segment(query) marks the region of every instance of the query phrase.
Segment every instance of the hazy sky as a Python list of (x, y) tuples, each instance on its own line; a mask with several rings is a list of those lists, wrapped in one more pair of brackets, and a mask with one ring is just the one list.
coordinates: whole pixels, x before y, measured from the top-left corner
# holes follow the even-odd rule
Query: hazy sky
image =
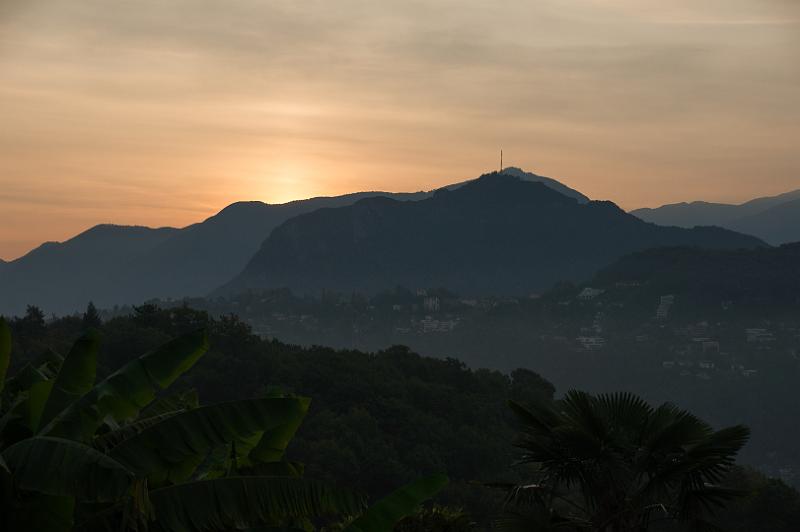
[(501, 145), (508, 163), (558, 179), (594, 198), (614, 200), (626, 209), (692, 199), (735, 201), (800, 188), (800, 0), (304, 0), (282, 1), (254, 0), (0, 0), (0, 258), (12, 259), (44, 240), (61, 240), (99, 222), (181, 226), (207, 217), (232, 201), (256, 199), (271, 202), (369, 189), (400, 191), (429, 189), (495, 169)]

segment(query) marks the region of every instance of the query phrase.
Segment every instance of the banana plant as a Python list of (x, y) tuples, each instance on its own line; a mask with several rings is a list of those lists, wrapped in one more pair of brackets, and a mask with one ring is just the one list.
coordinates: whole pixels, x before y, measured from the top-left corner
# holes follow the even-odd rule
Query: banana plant
[(345, 528), (343, 532), (372, 532), (391, 531), (400, 520), (418, 510), (421, 504), (438, 493), (449, 481), (445, 474), (435, 474), (430, 476), (416, 480), (398, 489), (374, 504)]
[(303, 478), (303, 465), (285, 460), (285, 450), (309, 409), (310, 399), (286, 394), (201, 406), (193, 390), (167, 396), (164, 391), (208, 351), (208, 336), (204, 330), (187, 334), (133, 360), (97, 384), (96, 375), (99, 335), (92, 330), (77, 340), (65, 357), (49, 351), (5, 379), (11, 356), (11, 333), (8, 324), (0, 317), (0, 475), (0, 530), (81, 530), (152, 530), (168, 532), (220, 531), (258, 528), (310, 530), (316, 517), (333, 516), (354, 519), (350, 532), (389, 532), (395, 523), (446, 484), (444, 476), (429, 477), (402, 488), (366, 511), (364, 498), (350, 491)]
[(12, 379), (4, 378), (10, 359), (11, 336), (8, 324), (0, 318), (0, 390), (4, 399), (0, 419), (0, 492), (4, 509), (0, 528), (8, 530), (107, 530), (143, 529), (171, 531), (227, 530), (247, 526), (284, 526), (324, 515), (357, 515), (364, 509), (363, 497), (327, 484), (301, 478), (301, 468), (285, 461), (283, 453), (310, 406), (308, 398), (276, 394), (265, 397), (200, 406), (192, 393), (162, 397), (164, 391), (209, 349), (206, 331), (192, 332), (134, 360), (100, 382), (95, 383), (99, 336), (91, 331), (80, 338), (64, 358), (50, 352), (22, 368)]

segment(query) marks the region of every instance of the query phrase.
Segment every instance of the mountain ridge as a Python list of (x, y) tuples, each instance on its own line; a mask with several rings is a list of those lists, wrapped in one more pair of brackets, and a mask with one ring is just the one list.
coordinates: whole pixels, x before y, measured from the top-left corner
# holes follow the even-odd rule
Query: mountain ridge
[[(712, 246), (745, 247), (765, 245), (760, 240), (717, 228), (682, 229), (661, 227), (641, 221), (607, 200), (581, 203), (542, 184), (495, 172), (453, 189), (440, 189), (431, 198), (404, 204), (385, 198), (363, 200), (339, 209), (321, 209), (289, 220), (274, 230), (242, 273), (213, 294), (227, 294), (250, 289), (287, 287), (298, 292), (312, 292), (323, 289), (376, 291), (399, 284), (422, 287), (441, 286), (467, 295), (490, 291), (502, 294), (520, 294), (538, 291), (560, 280), (585, 278), (626, 251), (676, 243)], [(625, 239), (642, 242), (638, 247), (624, 244)], [(539, 253), (531, 253), (528, 246), (536, 246)]]
[(680, 227), (692, 227), (698, 225), (714, 225), (756, 236), (774, 245), (796, 241), (800, 241), (800, 189), (776, 195), (757, 198), (738, 204), (732, 204), (697, 201), (666, 204), (656, 208), (633, 209), (630, 213), (644, 220), (661, 225), (672, 225)]
[[(62, 242), (46, 242), (17, 259), (0, 265), (0, 289), (6, 297), (0, 298), (0, 313), (19, 314), (29, 304), (38, 304), (49, 312), (68, 313), (82, 310), (90, 300), (105, 307), (142, 301), (153, 298), (165, 299), (204, 295), (240, 273), (274, 227), (293, 217), (321, 208), (345, 206), (369, 197), (384, 196), (403, 201), (416, 201), (434, 196), (437, 190), (412, 192), (361, 191), (337, 196), (320, 196), (278, 204), (250, 201), (234, 202), (201, 221), (181, 228), (154, 228), (108, 224), (100, 224)], [(526, 179), (545, 182), (551, 187), (572, 190), (554, 180), (513, 169), (524, 174)], [(462, 182), (442, 188), (459, 188)], [(586, 197), (573, 191), (579, 197)]]
[(681, 247), (671, 247), (645, 250), (627, 255), (600, 270), (586, 286), (605, 289), (609, 292), (633, 293), (640, 303), (633, 308), (641, 308), (643, 302), (653, 308), (661, 296), (669, 295), (682, 306), (684, 311), (698, 314), (725, 311), (750, 312), (757, 318), (767, 310), (773, 313), (777, 310), (793, 312), (800, 300), (800, 277), (796, 274), (800, 269), (800, 242), (774, 247), (732, 250), (700, 250)]

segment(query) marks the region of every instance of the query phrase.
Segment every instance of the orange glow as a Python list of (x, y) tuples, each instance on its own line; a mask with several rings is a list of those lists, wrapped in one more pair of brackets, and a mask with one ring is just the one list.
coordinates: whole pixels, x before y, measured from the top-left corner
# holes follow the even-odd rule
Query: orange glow
[(697, 199), (735, 202), (800, 188), (800, 60), (800, 3), (774, 0), (674, 0), (575, 0), (491, 3), (480, 0), (429, 2), (262, 2), (241, 0), (197, 6), (184, 0), (156, 0), (121, 4), (111, 11), (100, 3), (59, 0), (11, 1), (0, 6), (0, 257), (11, 260), (46, 240), (63, 240), (97, 223), (182, 226), (202, 220), (236, 200), (260, 200), (272, 203), (365, 190), (411, 191), (430, 189), (495, 169), (501, 145), (508, 164), (553, 177), (596, 199), (612, 199), (627, 209)]

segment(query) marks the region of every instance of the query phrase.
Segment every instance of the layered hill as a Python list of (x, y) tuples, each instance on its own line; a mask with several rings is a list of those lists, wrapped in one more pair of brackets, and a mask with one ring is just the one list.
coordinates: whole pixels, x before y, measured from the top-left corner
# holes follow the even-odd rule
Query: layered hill
[(169, 298), (204, 295), (240, 272), (274, 227), (295, 216), (319, 209), (349, 205), (361, 199), (381, 195), (388, 195), (400, 201), (411, 201), (428, 196), (426, 192), (414, 193), (363, 192), (333, 197), (320, 197), (280, 204), (268, 204), (256, 201), (235, 203), (203, 222), (186, 227), (173, 237), (137, 260), (127, 269), (127, 283), (139, 285), (150, 297)]
[(692, 316), (696, 319), (712, 320), (716, 316), (739, 316), (753, 323), (786, 315), (795, 315), (800, 301), (800, 244), (785, 244), (779, 247), (731, 250), (696, 249), (683, 247), (652, 249), (628, 255), (601, 270), (586, 286), (604, 290), (602, 300), (608, 305), (620, 305), (635, 314), (647, 313), (653, 315), (661, 296), (671, 295), (670, 315)]
[[(387, 193), (379, 192), (364, 192), (335, 197), (321, 197), (275, 205), (258, 202), (237, 202), (202, 222), (181, 229), (173, 228), (150, 229), (146, 227), (99, 225), (66, 241), (46, 243), (20, 258), (0, 266), (0, 314), (21, 314), (28, 304), (39, 305), (48, 312), (60, 314), (82, 310), (90, 300), (101, 307), (142, 302), (151, 298), (175, 298), (204, 295), (240, 272), (272, 229), (291, 217), (320, 208), (347, 205), (364, 198)], [(392, 195), (400, 200), (411, 200), (423, 197), (428, 193), (401, 193)]]
[[(0, 314), (20, 314), (28, 304), (40, 305), (48, 312), (63, 312), (75, 310), (93, 299), (102, 304), (116, 303), (137, 295), (138, 286), (127, 285), (120, 282), (121, 268), (137, 258), (146, 255), (178, 233), (179, 229), (171, 228), (153, 229), (137, 226), (98, 225), (62, 243), (45, 243), (19, 259), (6, 263), (0, 270)], [(113, 293), (114, 297), (104, 296)]]
[(631, 211), (632, 214), (644, 220), (661, 225), (684, 227), (705, 226), (712, 225), (726, 228), (756, 236), (774, 245), (791, 242), (800, 241), (800, 189), (775, 196), (758, 198), (738, 205), (698, 201), (689, 203), (668, 204), (654, 209), (647, 208)]
[(430, 198), (414, 202), (401, 202), (384, 197), (368, 198), (346, 207), (322, 209), (291, 219), (275, 229), (242, 273), (216, 293), (229, 294), (251, 289), (287, 287), (302, 294), (327, 289), (375, 292), (400, 284), (411, 287), (444, 287), (462, 294), (522, 294), (540, 291), (561, 280), (581, 280), (627, 253), (654, 247), (679, 245), (727, 249), (763, 247), (762, 240), (719, 228), (695, 228), (659, 227), (626, 213), (611, 202), (583, 201), (563, 194), (542, 183), (521, 179), (512, 175), (492, 173), (453, 189), (439, 190)]
[[(20, 314), (28, 303), (39, 305), (47, 311), (61, 314), (82, 310), (90, 300), (103, 307), (141, 302), (153, 298), (166, 299), (205, 295), (240, 273), (273, 229), (293, 217), (319, 209), (346, 206), (365, 198), (384, 196), (400, 201), (412, 201), (430, 198), (435, 192), (395, 193), (368, 191), (330, 197), (318, 197), (281, 204), (269, 204), (256, 201), (235, 203), (202, 222), (179, 229), (174, 228), (152, 229), (141, 227), (99, 225), (65, 242), (45, 244), (20, 259), (0, 265), (0, 314)], [(540, 182), (581, 202), (587, 202), (588, 198), (555, 180), (510, 167), (507, 171), (527, 181)], [(464, 181), (443, 188), (456, 190), (470, 181)]]

